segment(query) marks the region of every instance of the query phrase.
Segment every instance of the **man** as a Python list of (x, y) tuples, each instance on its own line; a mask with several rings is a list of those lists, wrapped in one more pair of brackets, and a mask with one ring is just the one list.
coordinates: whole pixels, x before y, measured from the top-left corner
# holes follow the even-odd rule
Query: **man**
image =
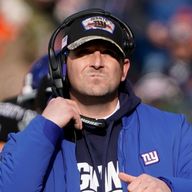
[(44, 55), (32, 63), (31, 68), (28, 72), (25, 77), (23, 86), (19, 95), (6, 99), (0, 102), (0, 143), (3, 145), (7, 140), (8, 134), (11, 132), (17, 132), (23, 130), (27, 125), (37, 114), (42, 112), (46, 105), (48, 97), (50, 91), (48, 91), (49, 83), (47, 76), (48, 70), (48, 55)]
[[(192, 188), (192, 130), (183, 116), (165, 112), (141, 103), (140, 99), (135, 96), (126, 78), (130, 65), (129, 56), (132, 46), (126, 48), (124, 42), (132, 36), (121, 21), (101, 10), (88, 10), (71, 17), (57, 31), (63, 32), (62, 49), (67, 67), (67, 75), (63, 73), (64, 85), (63, 89), (68, 90), (68, 94), (63, 97), (52, 98), (42, 114), (33, 119), (24, 131), (10, 135), (10, 140), (5, 146), (1, 154), (0, 174), (0, 190), (6, 192), (16, 191), (23, 192), (57, 192), (100, 191), (104, 192), (115, 191), (144, 192), (189, 192)], [(62, 86), (57, 68), (57, 56), (50, 47), (50, 67), (54, 85), (53, 90), (58, 96)]]

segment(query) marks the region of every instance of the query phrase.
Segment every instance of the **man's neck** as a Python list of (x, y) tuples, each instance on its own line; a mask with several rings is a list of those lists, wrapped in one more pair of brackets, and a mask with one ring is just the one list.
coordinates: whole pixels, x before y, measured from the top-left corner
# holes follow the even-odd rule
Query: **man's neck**
[(105, 97), (107, 98), (101, 97), (102, 98), (96, 97), (84, 97), (82, 103), (80, 98), (80, 100), (75, 98), (76, 97), (71, 96), (71, 99), (75, 101), (79, 107), (81, 112), (81, 115), (93, 118), (98, 119), (108, 116), (113, 113), (117, 106), (118, 102), (118, 97), (116, 97), (109, 99), (111, 97)]

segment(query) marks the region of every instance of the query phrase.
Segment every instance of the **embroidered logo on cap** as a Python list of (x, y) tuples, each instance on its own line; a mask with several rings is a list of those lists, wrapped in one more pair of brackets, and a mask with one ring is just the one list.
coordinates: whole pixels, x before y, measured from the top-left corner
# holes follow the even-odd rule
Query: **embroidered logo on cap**
[(142, 154), (141, 156), (143, 160), (145, 165), (148, 165), (156, 163), (160, 161), (159, 157), (158, 156), (157, 151), (153, 150), (155, 151), (153, 151), (146, 153)]
[(114, 29), (115, 29), (115, 25), (109, 20), (106, 18), (99, 16), (94, 17), (88, 18), (82, 21), (83, 27), (84, 25), (85, 30), (96, 29), (104, 30), (109, 32), (112, 33), (113, 33)]

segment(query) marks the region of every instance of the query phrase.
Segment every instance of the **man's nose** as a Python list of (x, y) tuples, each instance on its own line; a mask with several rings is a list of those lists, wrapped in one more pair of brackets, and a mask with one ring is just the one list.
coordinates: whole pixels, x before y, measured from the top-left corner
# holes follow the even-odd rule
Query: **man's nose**
[(91, 64), (91, 66), (95, 67), (93, 68), (98, 68), (103, 67), (103, 62), (102, 55), (100, 51), (95, 51), (93, 54), (93, 60)]

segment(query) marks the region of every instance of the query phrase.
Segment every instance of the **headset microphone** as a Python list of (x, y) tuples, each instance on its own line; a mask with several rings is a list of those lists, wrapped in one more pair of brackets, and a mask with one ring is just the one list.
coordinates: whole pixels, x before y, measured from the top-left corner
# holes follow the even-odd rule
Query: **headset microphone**
[(94, 127), (99, 128), (105, 128), (106, 124), (106, 121), (103, 119), (96, 119), (88, 117), (86, 117), (82, 115), (80, 115), (81, 117), (81, 119), (84, 124), (88, 124), (89, 126), (90, 128), (90, 126), (96, 128)]

